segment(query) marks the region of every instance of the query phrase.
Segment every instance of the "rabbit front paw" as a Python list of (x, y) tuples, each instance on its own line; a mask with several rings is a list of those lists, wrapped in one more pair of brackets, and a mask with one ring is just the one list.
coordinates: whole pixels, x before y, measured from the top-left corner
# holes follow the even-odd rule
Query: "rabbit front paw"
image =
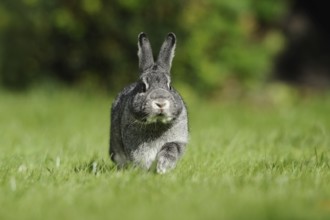
[(159, 157), (157, 164), (157, 173), (160, 174), (164, 174), (169, 171), (173, 169), (174, 168), (176, 164), (175, 161), (174, 161), (169, 158), (165, 156), (160, 156), (162, 157)]

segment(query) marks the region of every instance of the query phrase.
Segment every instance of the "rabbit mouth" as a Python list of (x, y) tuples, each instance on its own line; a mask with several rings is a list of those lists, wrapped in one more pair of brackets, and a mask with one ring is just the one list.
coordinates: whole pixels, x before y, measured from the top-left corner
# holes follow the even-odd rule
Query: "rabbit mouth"
[(167, 116), (163, 114), (159, 114), (159, 115), (152, 116), (147, 118), (146, 121), (146, 123), (150, 124), (153, 123), (160, 123), (167, 124), (173, 120), (173, 118), (169, 116)]

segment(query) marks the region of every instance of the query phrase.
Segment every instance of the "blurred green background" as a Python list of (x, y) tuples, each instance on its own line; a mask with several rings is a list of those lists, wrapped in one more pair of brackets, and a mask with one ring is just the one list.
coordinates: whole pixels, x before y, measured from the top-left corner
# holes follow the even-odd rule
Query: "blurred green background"
[[(330, 219), (330, 90), (330, 18), (326, 1), (290, 0), (166, 0), (0, 0), (0, 219), (43, 219), (139, 219), (309, 219)], [(164, 176), (135, 169), (117, 171), (108, 154), (110, 114), (109, 109), (114, 96), (127, 84), (136, 80), (138, 76), (137, 37), (142, 30), (149, 35), (156, 56), (167, 33), (171, 31), (177, 35), (177, 48), (172, 70), (173, 82), (185, 100), (189, 109), (190, 141), (186, 153), (175, 170)]]
[(72, 85), (82, 85), (115, 93), (126, 84), (135, 80), (137, 76), (137, 34), (142, 31), (149, 33), (155, 57), (166, 34), (171, 31), (176, 33), (178, 41), (172, 72), (175, 83), (203, 95), (218, 94), (223, 93), (229, 87), (244, 91), (264, 83), (271, 75), (274, 58), (285, 47), (285, 38), (279, 26), (288, 10), (289, 2), (284, 0), (237, 0), (233, 1), (223, 0), (206, 1), (194, 0), (177, 1), (173, 0), (163, 1), (143, 0), (139, 1), (101, 0), (23, 0), (19, 1), (3, 0), (0, 3), (0, 82), (2, 87), (20, 90), (45, 82), (57, 82)]

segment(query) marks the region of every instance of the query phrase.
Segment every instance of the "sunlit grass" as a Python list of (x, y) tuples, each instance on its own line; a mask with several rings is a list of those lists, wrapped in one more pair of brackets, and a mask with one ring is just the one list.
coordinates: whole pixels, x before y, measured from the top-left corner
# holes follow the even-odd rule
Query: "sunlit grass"
[(83, 219), (87, 218), (100, 219), (330, 219), (330, 98), (310, 98), (289, 103), (263, 103), (250, 101), (234, 102), (217, 102), (207, 103), (196, 99), (188, 100), (191, 137), (187, 152), (174, 171), (166, 175), (160, 175), (135, 169), (117, 171), (108, 158), (109, 118), (109, 110), (112, 98), (102, 95), (62, 89), (58, 90), (38, 90), (23, 94), (0, 93), (0, 219)]

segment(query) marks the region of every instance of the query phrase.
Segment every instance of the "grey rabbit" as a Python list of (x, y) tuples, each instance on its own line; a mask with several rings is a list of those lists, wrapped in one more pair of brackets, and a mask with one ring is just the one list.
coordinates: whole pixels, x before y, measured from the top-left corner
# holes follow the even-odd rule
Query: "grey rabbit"
[(157, 173), (163, 174), (174, 168), (184, 152), (188, 139), (188, 120), (186, 107), (180, 95), (171, 85), (171, 81), (170, 72), (176, 44), (176, 37), (174, 33), (168, 33), (162, 45), (156, 62), (154, 62), (151, 46), (148, 38), (146, 34), (142, 32), (138, 36), (138, 48), (139, 68), (140, 76), (138, 81), (124, 88), (113, 102), (111, 112), (110, 147), (109, 151), (112, 161), (120, 168), (130, 164), (149, 170), (155, 163)]

